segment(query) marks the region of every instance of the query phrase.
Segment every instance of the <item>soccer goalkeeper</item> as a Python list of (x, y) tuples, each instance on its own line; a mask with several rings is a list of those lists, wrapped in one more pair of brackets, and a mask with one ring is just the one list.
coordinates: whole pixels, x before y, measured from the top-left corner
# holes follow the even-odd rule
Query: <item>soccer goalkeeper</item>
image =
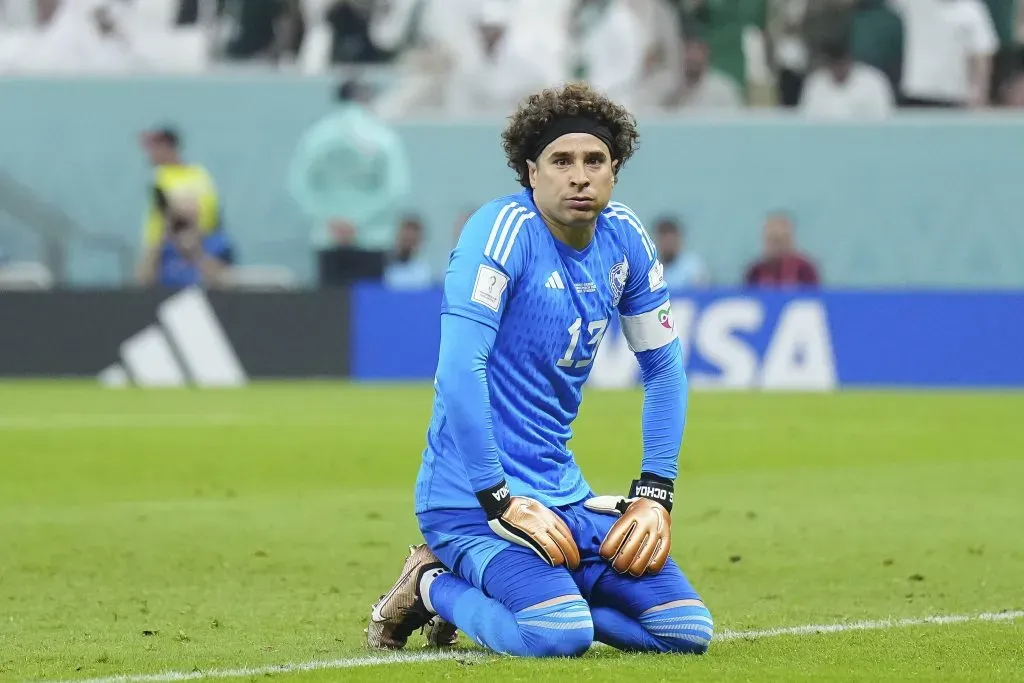
[[(655, 247), (636, 215), (623, 204), (609, 201), (618, 173), (634, 152), (638, 138), (635, 121), (626, 110), (581, 83), (530, 95), (513, 115), (501, 138), (507, 158), (524, 190), (484, 205), (468, 221), (449, 262), (441, 312), (441, 340), (432, 417), (415, 494), (417, 516), (426, 544), (413, 548), (395, 585), (375, 604), (367, 632), (369, 647), (401, 649), (413, 631), (429, 625), (428, 639), (437, 646), (454, 642), (457, 628), (494, 652), (534, 657), (579, 655), (596, 640), (627, 651), (705, 653), (713, 633), (711, 614), (669, 553), (674, 484), (685, 419), (687, 386), (667, 291)], [(613, 314), (618, 315), (625, 338), (640, 363), (644, 388), (642, 462), (626, 496), (597, 496), (588, 485), (567, 446), (590, 367)]]

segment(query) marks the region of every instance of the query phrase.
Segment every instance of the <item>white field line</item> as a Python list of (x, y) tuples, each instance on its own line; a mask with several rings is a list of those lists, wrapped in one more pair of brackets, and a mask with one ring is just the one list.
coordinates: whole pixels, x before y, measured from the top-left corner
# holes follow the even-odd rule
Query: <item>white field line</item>
[[(414, 654), (398, 654), (390, 656), (370, 656), (256, 667), (148, 674), (125, 674), (99, 678), (62, 681), (57, 683), (170, 683), (178, 681), (258, 677), (284, 673), (343, 669), (452, 660), (479, 661), (487, 659), (488, 655), (481, 651), (437, 651)], [(925, 625), (943, 625), (973, 622), (992, 622), (1011, 621), (1024, 618), (1024, 610), (966, 615), (941, 615), (916, 618), (877, 620), (821, 625), (807, 625), (759, 630), (737, 631), (726, 630), (715, 634), (714, 641), (753, 640), (782, 636), (802, 636), (829, 633), (900, 628)]]

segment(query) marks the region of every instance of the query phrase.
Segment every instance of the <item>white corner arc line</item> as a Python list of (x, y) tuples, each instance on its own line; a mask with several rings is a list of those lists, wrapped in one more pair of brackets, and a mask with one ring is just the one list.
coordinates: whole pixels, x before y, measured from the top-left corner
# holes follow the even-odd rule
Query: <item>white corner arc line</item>
[[(99, 678), (59, 681), (55, 683), (172, 683), (180, 681), (257, 677), (286, 673), (447, 661), (451, 660), (478, 661), (494, 656), (478, 650), (435, 651), (417, 654), (399, 654), (391, 656), (368, 656), (267, 666), (182, 672), (166, 672), (150, 674), (125, 674)], [(712, 641), (712, 649), (715, 642), (745, 640), (749, 641), (782, 636), (803, 636), (858, 631), (891, 629), (927, 625), (944, 625), (974, 622), (1008, 622), (1024, 618), (1024, 610), (962, 615), (937, 615), (918, 618), (889, 619), (818, 625), (814, 624), (745, 631), (724, 630), (716, 634)]]

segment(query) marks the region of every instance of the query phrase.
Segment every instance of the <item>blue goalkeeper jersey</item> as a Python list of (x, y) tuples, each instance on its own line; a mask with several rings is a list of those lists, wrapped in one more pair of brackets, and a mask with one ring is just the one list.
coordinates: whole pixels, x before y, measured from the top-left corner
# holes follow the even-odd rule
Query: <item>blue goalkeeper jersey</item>
[[(675, 333), (668, 293), (654, 244), (636, 215), (625, 205), (613, 202), (600, 214), (592, 242), (581, 252), (555, 239), (541, 218), (529, 189), (488, 203), (470, 217), (452, 254), (445, 279), (442, 307), (442, 351), (435, 386), (433, 413), (416, 487), (416, 511), (479, 506), (475, 493), (506, 479), (512, 495), (531, 496), (549, 507), (579, 502), (590, 490), (567, 444), (581, 403), (583, 387), (612, 318), (617, 315), (628, 343), (643, 365), (644, 355), (662, 357), (682, 378), (680, 346)], [(674, 379), (663, 402), (672, 404), (671, 415), (653, 418), (645, 426), (642, 469), (674, 479), (682, 429), (684, 396), (685, 385)], [(442, 377), (444, 357), (460, 365), (480, 356), (479, 382), (460, 385)], [(482, 435), (474, 442), (474, 435), (460, 437), (460, 431)], [(479, 464), (491, 451), (490, 465)]]

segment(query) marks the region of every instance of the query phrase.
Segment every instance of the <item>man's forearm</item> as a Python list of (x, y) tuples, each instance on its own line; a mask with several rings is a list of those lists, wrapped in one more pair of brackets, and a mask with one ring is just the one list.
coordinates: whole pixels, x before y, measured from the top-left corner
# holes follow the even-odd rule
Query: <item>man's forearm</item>
[(497, 445), (494, 438), (489, 393), (486, 376), (486, 359), (495, 336), (495, 331), (483, 324), (456, 315), (444, 314), (441, 325), (441, 347), (436, 378), (437, 386), (443, 400), (453, 440), (466, 468), (473, 491), (480, 492), (496, 486), (504, 480), (504, 473), (499, 461)]
[(644, 399), (642, 417), (643, 446), (642, 471), (672, 480), (678, 476), (678, 460), (684, 430), (688, 387), (682, 360), (681, 344), (677, 338), (670, 343), (657, 349), (638, 354), (644, 389)]

